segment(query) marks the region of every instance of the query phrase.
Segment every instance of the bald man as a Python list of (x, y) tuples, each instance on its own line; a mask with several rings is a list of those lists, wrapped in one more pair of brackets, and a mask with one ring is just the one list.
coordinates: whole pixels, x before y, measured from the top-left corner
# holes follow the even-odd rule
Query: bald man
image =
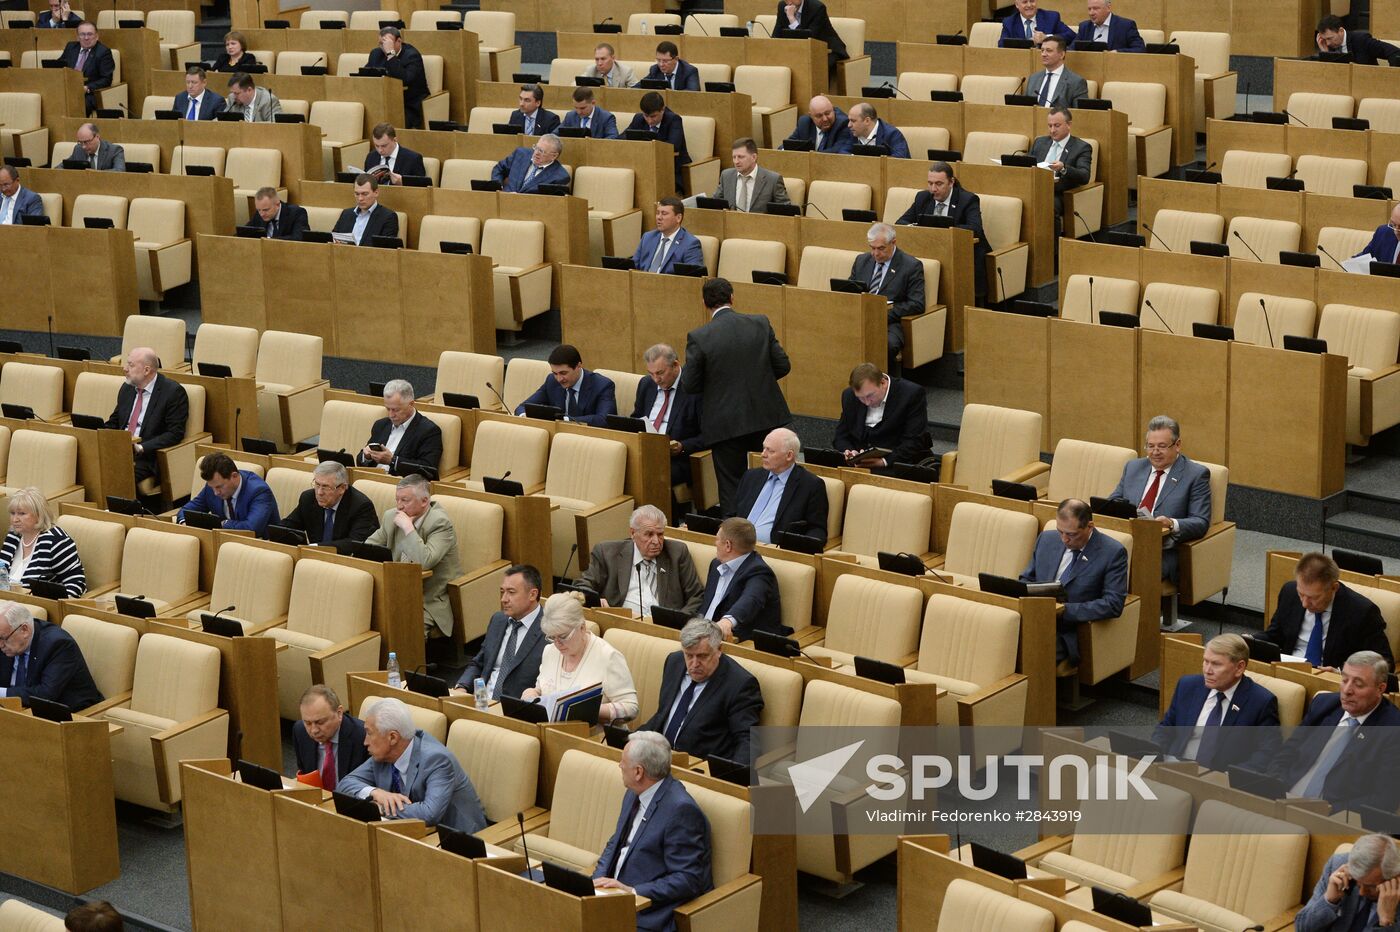
[(783, 143), (785, 149), (791, 141), (809, 143), (812, 151), (832, 153), (850, 153), (855, 140), (850, 131), (848, 117), (825, 96), (819, 95), (810, 99), (808, 113), (800, 118), (792, 135)]
[(759, 542), (772, 544), (783, 533), (794, 533), (825, 542), (827, 537), (828, 500), (825, 485), (821, 479), (795, 463), (801, 448), (799, 437), (789, 428), (776, 428), (765, 437), (761, 454), (762, 466), (747, 471), (740, 479), (733, 508), (726, 516), (746, 517), (753, 525)]
[(184, 440), (188, 415), (188, 399), (183, 385), (158, 373), (161, 361), (150, 347), (135, 347), (128, 353), (124, 365), (125, 381), (119, 391), (116, 407), (105, 424), (106, 429), (126, 430), (132, 437), (135, 480), (138, 485), (145, 479), (159, 477), (156, 451), (176, 444)]

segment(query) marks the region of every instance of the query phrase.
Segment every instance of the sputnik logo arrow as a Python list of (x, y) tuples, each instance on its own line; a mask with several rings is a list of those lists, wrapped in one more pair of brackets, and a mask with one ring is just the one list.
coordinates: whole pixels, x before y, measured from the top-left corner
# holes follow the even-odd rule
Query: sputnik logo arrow
[(864, 739), (800, 763), (793, 764), (788, 770), (802, 812), (806, 813), (863, 745)]

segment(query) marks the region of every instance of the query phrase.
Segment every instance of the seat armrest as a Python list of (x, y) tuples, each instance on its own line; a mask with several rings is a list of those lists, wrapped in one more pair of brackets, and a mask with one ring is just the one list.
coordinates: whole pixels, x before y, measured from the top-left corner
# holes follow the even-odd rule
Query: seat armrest
[(956, 470), (957, 451), (954, 450), (943, 453), (941, 459), (941, 465), (939, 474), (940, 482), (946, 484), (956, 484), (955, 474)]
[(1064, 192), (1062, 196), (1063, 209), (1063, 234), (1072, 238), (1077, 238), (1086, 234), (1098, 232), (1102, 228), (1104, 202), (1106, 187), (1102, 181), (1092, 181), (1086, 184)]
[(1073, 835), (1055, 835), (1042, 838), (1038, 842), (1012, 853), (1018, 858), (1028, 863), (1036, 861), (1050, 853), (1068, 848), (1073, 842)]
[(1280, 932), (1284, 930), (1293, 928), (1297, 914), (1304, 908), (1300, 904), (1292, 907), (1285, 912), (1269, 919), (1262, 924), (1266, 932)]
[(690, 455), (692, 505), (695, 512), (701, 512), (718, 503), (717, 478), (711, 451), (704, 450)]
[(1026, 287), (1029, 261), (1029, 243), (1018, 242), (988, 253), (987, 259), (989, 280), (994, 298), (989, 295), (989, 300), (1002, 301), (1009, 297), (1014, 297), (1024, 292)]
[(179, 802), (181, 797), (178, 769), (181, 760), (206, 760), (224, 757), (227, 753), (229, 720), (228, 712), (222, 709), (214, 709), (150, 737), (153, 749), (158, 790), (161, 801), (172, 805)]
[(904, 338), (902, 353), (902, 365), (907, 368), (915, 368), (941, 358), (944, 351), (947, 311), (946, 305), (937, 305), (921, 313), (901, 318), (900, 322)]
[(448, 594), (455, 621), (462, 633), (463, 644), (484, 635), (490, 616), (499, 609), (498, 589), (503, 570), (511, 564), (506, 560), (498, 560), (468, 572), (448, 583)]
[(1128, 895), (1136, 899), (1145, 899), (1158, 892), (1175, 887), (1181, 884), (1184, 879), (1185, 865), (1166, 872), (1156, 877), (1143, 882), (1125, 891)]
[(1030, 484), (1043, 491), (1048, 485), (1050, 465), (1038, 461), (1026, 464), (999, 478), (1012, 482)]
[(602, 219), (603, 245), (605, 254), (614, 256), (631, 255), (635, 252), (641, 236), (643, 220), (642, 211), (636, 207)]
[(212, 443), (212, 433), (203, 432), (156, 451), (157, 461), (164, 500), (171, 502), (176, 501), (175, 484), (177, 480), (188, 481), (188, 477), (193, 475), (196, 459), (196, 447), (200, 444)]
[(88, 717), (99, 717), (108, 710), (129, 703), (132, 697), (132, 691), (128, 690), (115, 696), (106, 699), (85, 709), (81, 710), (81, 714)]
[(16, 156), (29, 158), (37, 165), (47, 165), (51, 156), (49, 145), (49, 129), (45, 127), (39, 127), (28, 131), (16, 132), (13, 137), (13, 142)]
[(289, 616), (283, 615), (263, 622), (250, 627), (245, 630), (245, 636), (257, 636), (262, 635), (275, 628), (285, 627)]
[(795, 131), (798, 117), (796, 105), (790, 104), (759, 115), (763, 139), (759, 140), (761, 148), (775, 148)]
[(1217, 75), (1202, 76), (1203, 86), (1203, 101), (1206, 119), (1227, 119), (1236, 113), (1236, 97), (1238, 82), (1238, 72), (1228, 71)]
[(762, 878), (753, 874), (744, 874), (690, 901), (676, 907), (674, 911), (678, 932), (725, 932), (736, 928), (755, 927), (761, 902)]
[(1204, 537), (1179, 544), (1179, 597), (1184, 604), (1194, 605), (1229, 587), (1237, 525), (1232, 522), (1223, 522), (1209, 528)]
[(197, 41), (182, 45), (174, 45), (168, 46), (174, 71), (183, 71), (186, 66), (192, 63), (199, 63), (202, 52), (201, 42)]
[(841, 89), (841, 93), (847, 96), (859, 96), (863, 87), (868, 86), (871, 82), (872, 61), (870, 55), (856, 55), (844, 60), (837, 62), (837, 71), (838, 85)]
[[(698, 159), (682, 167), (682, 172), (687, 184), (687, 191), (693, 195), (707, 196), (717, 188), (722, 167), (719, 157), (712, 156), (707, 158)], [(618, 256), (624, 253), (613, 253)]]
[(488, 57), (486, 63), (486, 74), (482, 75), (482, 80), (493, 81), (502, 81), (509, 80), (510, 76), (521, 71), (522, 55), (522, 50), (520, 46), (516, 45), (483, 53)]
[(1374, 434), (1400, 423), (1400, 366), (1394, 365), (1375, 370), (1359, 379), (1360, 399), (1360, 422), (1363, 433)]
[(1025, 710), (1030, 680), (1025, 674), (1015, 673), (982, 687), (975, 692), (957, 700), (959, 722), (960, 726), (989, 725), (1020, 727), (1025, 724)]
[(192, 254), (192, 242), (187, 238), (148, 249), (152, 284), (157, 294), (187, 284), (191, 278)]

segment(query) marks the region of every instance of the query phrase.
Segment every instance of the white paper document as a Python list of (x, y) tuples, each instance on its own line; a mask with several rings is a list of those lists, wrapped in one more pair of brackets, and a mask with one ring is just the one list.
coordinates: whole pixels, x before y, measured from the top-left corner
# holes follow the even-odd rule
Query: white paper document
[(1374, 259), (1370, 254), (1362, 254), (1362, 255), (1347, 259), (1342, 261), (1341, 265), (1344, 270), (1350, 273), (1368, 275), (1370, 274), (1370, 266)]

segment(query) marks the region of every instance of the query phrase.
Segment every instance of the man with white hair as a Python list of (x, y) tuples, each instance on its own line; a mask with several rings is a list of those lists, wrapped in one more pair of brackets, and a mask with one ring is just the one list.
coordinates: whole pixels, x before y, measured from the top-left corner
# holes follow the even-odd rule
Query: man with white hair
[(1297, 932), (1348, 932), (1355, 929), (1373, 930), (1395, 927), (1400, 909), (1400, 851), (1391, 837), (1381, 834), (1370, 834), (1357, 839), (1348, 852), (1334, 854), (1326, 864), (1309, 901), (1294, 919)]
[(395, 491), (395, 507), (384, 510), (380, 526), (367, 540), (368, 544), (389, 548), (395, 561), (417, 563), (431, 574), (423, 581), (424, 629), (426, 638), (451, 636), (454, 620), (448, 593), (448, 583), (462, 575), (454, 524), (441, 507), (432, 501), (430, 484), (423, 476), (415, 474), (401, 479)]
[(598, 592), (604, 605), (626, 608), (643, 617), (649, 617), (652, 607), (659, 605), (693, 614), (698, 610), (703, 588), (687, 546), (683, 542), (665, 539), (666, 517), (655, 505), (644, 504), (633, 511), (630, 521), (630, 539), (601, 542), (592, 548), (587, 569), (579, 579), (580, 585)]
[(0, 697), (16, 697), (28, 708), (30, 696), (62, 704), (75, 711), (82, 710), (103, 700), (74, 638), (57, 625), (35, 619), (27, 606), (21, 603), (5, 601), (0, 603)]
[(378, 528), (379, 518), (373, 503), (363, 492), (350, 487), (348, 473), (342, 464), (331, 460), (318, 464), (312, 475), (312, 488), (302, 491), (295, 509), (283, 519), (282, 526), (304, 532), (310, 544), (331, 544), (337, 541), (364, 541)]
[(884, 297), (887, 303), (888, 371), (897, 375), (900, 371), (900, 355), (905, 342), (901, 319), (925, 312), (925, 282), (923, 266), (919, 260), (899, 250), (896, 244), (896, 229), (889, 224), (875, 223), (867, 232), (868, 253), (856, 257), (848, 277), (864, 286), (867, 292)]
[(425, 416), (418, 416), (414, 402), (415, 394), (412, 384), (402, 379), (395, 379), (386, 383), (382, 394), (387, 416), (374, 422), (369, 440), (359, 453), (358, 465), (368, 467), (378, 467), (391, 475), (404, 476), (417, 473), (430, 480), (436, 480), (443, 449), (442, 431), (437, 424)]
[(1115, 14), (1112, 9), (1112, 0), (1087, 0), (1087, 19), (1079, 24), (1075, 40), (1105, 43), (1108, 51), (1143, 52), (1145, 44), (1134, 21)]
[(761, 454), (762, 466), (748, 470), (740, 479), (733, 508), (726, 516), (745, 516), (754, 526), (758, 541), (773, 544), (781, 534), (790, 533), (811, 537), (824, 543), (827, 538), (828, 500), (824, 482), (795, 462), (802, 445), (796, 434), (788, 428), (775, 428), (765, 437)]
[(674, 908), (712, 889), (710, 826), (704, 814), (681, 782), (671, 777), (671, 746), (660, 733), (640, 730), (629, 737), (619, 765), (625, 793), (615, 831), (600, 856), (593, 877), (595, 888), (619, 890), (648, 898), (652, 905), (636, 914), (638, 930), (675, 930)]
[(370, 758), (338, 781), (337, 791), (374, 802), (386, 819), (421, 819), (430, 826), (443, 825), (458, 831), (475, 832), (486, 827), (487, 821), (480, 800), (470, 779), (454, 755), (434, 737), (415, 727), (410, 709), (400, 699), (386, 698), (375, 703), (365, 715), (365, 745)]

